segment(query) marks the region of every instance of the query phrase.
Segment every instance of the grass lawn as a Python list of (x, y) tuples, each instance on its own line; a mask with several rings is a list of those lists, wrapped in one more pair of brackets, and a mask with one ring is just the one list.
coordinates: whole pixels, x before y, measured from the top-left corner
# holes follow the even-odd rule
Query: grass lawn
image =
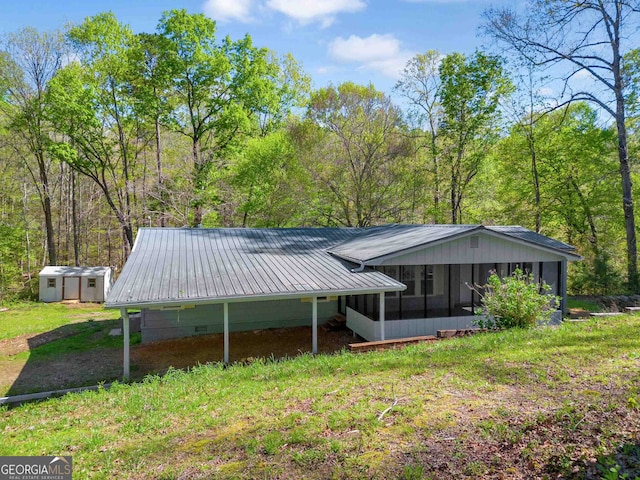
[(48, 332), (54, 329), (71, 324), (85, 322), (90, 318), (111, 319), (119, 318), (119, 311), (105, 310), (100, 304), (84, 303), (73, 304), (51, 303), (34, 303), (22, 303), (10, 305), (9, 310), (0, 312), (0, 340), (13, 338), (24, 335), (33, 335)]
[(349, 478), (510, 478), (633, 478), (640, 473), (640, 316), (627, 315), (528, 331), (506, 331), (413, 346), (400, 350), (362, 354), (306, 355), (283, 361), (262, 361), (225, 368), (219, 364), (199, 366), (189, 372), (173, 371), (164, 376), (152, 376), (137, 384), (119, 384), (107, 391), (88, 392), (0, 411), (0, 455), (73, 455), (75, 478)]
[[(92, 357), (104, 355), (105, 349), (117, 349), (120, 353), (122, 346), (122, 338), (108, 336), (109, 329), (118, 326), (119, 312), (106, 310), (99, 304), (64, 304), (24, 303), (9, 305), (9, 310), (0, 312), (0, 396), (11, 395), (93, 384), (109, 375), (115, 375), (112, 368), (107, 372), (105, 368), (90, 371), (82, 369)], [(138, 336), (133, 336), (132, 343), (136, 342)], [(79, 372), (83, 378), (78, 379)]]

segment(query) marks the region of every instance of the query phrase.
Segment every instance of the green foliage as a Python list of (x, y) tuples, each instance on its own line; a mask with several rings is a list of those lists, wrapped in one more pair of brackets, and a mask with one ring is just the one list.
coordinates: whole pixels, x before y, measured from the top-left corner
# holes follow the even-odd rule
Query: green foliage
[(23, 245), (24, 237), (24, 229), (4, 224), (0, 221), (0, 304), (16, 298), (22, 289), (22, 285), (17, 281), (22, 273), (21, 268), (21, 261), (25, 254)]
[(308, 179), (306, 173), (299, 162), (287, 132), (280, 130), (261, 137), (250, 139), (243, 150), (237, 155), (228, 172), (228, 180), (234, 191), (239, 197), (236, 213), (242, 216), (240, 222), (242, 226), (269, 227), (285, 227), (294, 219), (303, 217), (307, 209), (304, 200), (308, 194), (306, 190)]
[(570, 292), (575, 295), (607, 295), (618, 294), (624, 291), (624, 279), (620, 272), (620, 270), (613, 265), (610, 255), (605, 251), (600, 251), (593, 260), (589, 261), (578, 262), (571, 266), (572, 269), (569, 284)]
[(401, 219), (412, 194), (414, 173), (409, 166), (413, 147), (402, 133), (403, 124), (399, 109), (383, 93), (378, 91), (371, 85), (365, 86), (347, 82), (336, 87), (332, 86), (315, 91), (311, 96), (306, 122), (294, 126), (292, 133), (301, 163), (305, 166), (316, 186), (320, 203), (319, 222), (325, 224), (363, 227)]
[(498, 104), (514, 89), (503, 67), (503, 61), (500, 57), (488, 55), (478, 50), (473, 55), (468, 57), (459, 53), (449, 54), (442, 60), (439, 71), (441, 83), (438, 93), (442, 109), (442, 115), (440, 119), (440, 129), (443, 139), (442, 154), (450, 181), (449, 188), (451, 223), (460, 223), (462, 219), (462, 203), (469, 185), (477, 174), (487, 155), (488, 148), (497, 138), (497, 121), (499, 117)]
[(532, 328), (539, 324), (548, 322), (560, 301), (560, 297), (547, 295), (551, 289), (546, 283), (538, 284), (530, 273), (524, 273), (518, 268), (509, 277), (502, 279), (495, 273), (489, 277), (487, 285), (476, 288), (482, 299), (482, 310), (478, 312), (479, 317), (476, 322), (480, 328), (499, 329), (516, 327), (521, 328)]

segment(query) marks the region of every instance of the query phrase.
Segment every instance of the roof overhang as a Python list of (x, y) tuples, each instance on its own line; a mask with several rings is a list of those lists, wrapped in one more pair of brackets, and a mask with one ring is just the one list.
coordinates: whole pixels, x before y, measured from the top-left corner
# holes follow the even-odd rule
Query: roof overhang
[(353, 262), (360, 263), (366, 266), (376, 266), (381, 265), (389, 259), (451, 242), (463, 238), (481, 233), (492, 237), (499, 238), (523, 245), (541, 251), (554, 254), (564, 258), (568, 261), (581, 261), (583, 257), (570, 251), (552, 248), (511, 235), (493, 230), (489, 228), (479, 225), (478, 227), (454, 234), (441, 239), (423, 243), (383, 255), (366, 259), (360, 259), (348, 258), (329, 251), (334, 256)]
[(389, 292), (403, 291), (406, 289), (406, 285), (399, 283), (395, 286), (377, 287), (373, 287), (365, 289), (335, 290), (314, 290), (291, 293), (237, 296), (181, 299), (130, 303), (125, 302), (111, 303), (105, 303), (104, 307), (108, 309), (142, 309), (144, 308), (155, 309), (178, 307), (190, 307), (200, 305), (208, 305), (228, 303), (240, 303), (279, 300), (288, 300), (303, 299), (317, 297), (374, 294)]

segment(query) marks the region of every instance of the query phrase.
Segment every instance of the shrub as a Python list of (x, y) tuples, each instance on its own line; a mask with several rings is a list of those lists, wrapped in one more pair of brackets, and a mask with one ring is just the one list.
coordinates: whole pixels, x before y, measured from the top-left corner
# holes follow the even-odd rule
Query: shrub
[(480, 328), (497, 329), (518, 327), (523, 328), (535, 327), (539, 323), (547, 323), (560, 301), (559, 297), (547, 294), (552, 290), (545, 282), (539, 283), (535, 282), (532, 273), (523, 273), (521, 269), (516, 269), (511, 276), (502, 279), (495, 273), (490, 276), (486, 285), (472, 287), (480, 296), (482, 300), (482, 309), (477, 313), (481, 316), (475, 322)]
[(610, 295), (622, 293), (624, 290), (624, 280), (618, 269), (613, 263), (610, 255), (604, 251), (599, 251), (593, 259), (586, 259), (582, 262), (575, 262), (572, 266), (572, 270), (569, 285), (570, 292), (575, 295)]

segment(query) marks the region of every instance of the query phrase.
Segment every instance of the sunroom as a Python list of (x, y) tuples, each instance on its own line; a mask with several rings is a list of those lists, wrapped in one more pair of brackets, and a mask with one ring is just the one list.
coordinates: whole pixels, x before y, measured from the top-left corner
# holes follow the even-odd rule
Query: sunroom
[[(392, 239), (387, 236), (388, 228), (380, 232), (380, 238), (373, 231), (364, 244), (362, 238), (348, 241), (332, 250), (333, 254), (375, 269), (407, 286), (405, 290), (377, 295), (346, 296), (343, 309), (349, 328), (362, 337), (370, 341), (425, 335), (436, 335), (438, 330), (475, 328), (476, 314), (480, 307), (481, 285), (486, 284), (489, 277), (494, 272), (503, 277), (510, 275), (516, 268), (532, 274), (536, 282), (544, 282), (551, 287), (550, 294), (566, 298), (566, 275), (567, 261), (580, 259), (569, 245), (519, 227), (449, 226), (431, 226), (426, 243), (424, 227), (399, 226)], [(560, 321), (566, 302), (562, 301), (554, 315), (554, 321)]]

